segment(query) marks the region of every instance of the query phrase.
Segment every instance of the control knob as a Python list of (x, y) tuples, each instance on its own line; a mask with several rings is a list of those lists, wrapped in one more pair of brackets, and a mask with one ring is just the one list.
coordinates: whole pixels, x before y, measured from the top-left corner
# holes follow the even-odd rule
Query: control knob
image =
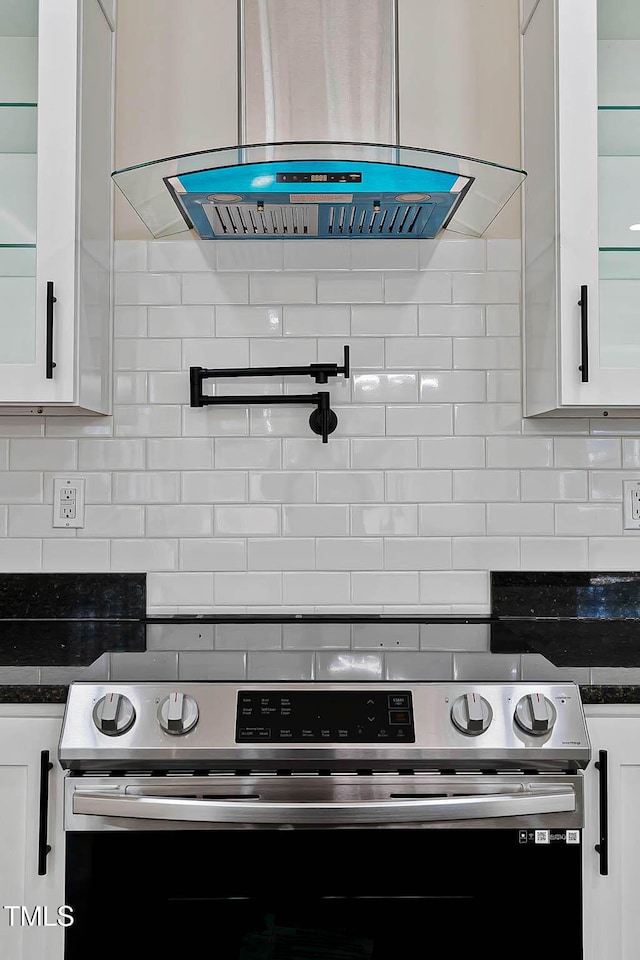
[(476, 736), (485, 732), (491, 724), (493, 716), (491, 707), (487, 700), (472, 691), (460, 697), (454, 703), (451, 710), (451, 718), (454, 725), (462, 732), (471, 736)]
[(516, 723), (525, 733), (535, 736), (542, 736), (551, 731), (556, 721), (557, 716), (555, 707), (544, 695), (538, 692), (525, 695), (519, 700), (516, 706), (514, 715)]
[(93, 720), (95, 725), (100, 732), (109, 736), (119, 736), (126, 732), (134, 723), (136, 715), (133, 705), (127, 697), (118, 693), (110, 692), (97, 701), (93, 709)]
[(184, 735), (194, 728), (198, 721), (199, 713), (198, 706), (195, 700), (190, 696), (175, 691), (159, 703), (157, 714), (158, 722), (160, 726), (166, 733), (174, 735)]

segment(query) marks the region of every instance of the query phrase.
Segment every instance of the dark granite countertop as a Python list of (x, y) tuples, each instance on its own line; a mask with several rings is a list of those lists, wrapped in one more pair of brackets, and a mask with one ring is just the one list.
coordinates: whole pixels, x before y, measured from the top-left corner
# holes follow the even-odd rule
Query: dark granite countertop
[[(50, 704), (55, 703), (65, 704), (69, 685), (19, 684), (0, 684), (0, 703), (12, 703), (17, 704), (40, 703)], [(640, 704), (640, 685), (603, 685), (580, 685), (581, 696), (584, 704)]]

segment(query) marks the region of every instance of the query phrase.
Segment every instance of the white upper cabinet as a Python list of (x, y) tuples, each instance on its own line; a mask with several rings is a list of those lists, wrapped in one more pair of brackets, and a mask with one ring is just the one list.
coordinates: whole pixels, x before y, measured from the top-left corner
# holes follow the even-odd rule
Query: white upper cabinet
[(32, 406), (51, 413), (82, 412), (109, 413), (111, 404), (110, 363), (111, 319), (112, 206), (113, 23), (104, 14), (112, 6), (91, 0), (0, 0), (0, 412), (9, 413)]
[(522, 19), (523, 168), (529, 173), (524, 187), (524, 306), (525, 416), (561, 412), (566, 415), (616, 410), (621, 413), (640, 408), (640, 196), (637, 189), (640, 172), (640, 5), (630, 0), (543, 0), (528, 4), (529, 16)]

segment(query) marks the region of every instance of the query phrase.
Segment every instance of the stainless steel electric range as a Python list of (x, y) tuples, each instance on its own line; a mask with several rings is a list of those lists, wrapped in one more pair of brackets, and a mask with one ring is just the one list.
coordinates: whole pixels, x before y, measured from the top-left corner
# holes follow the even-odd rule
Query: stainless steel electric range
[(583, 770), (590, 761), (590, 748), (578, 686), (572, 683), (129, 683), (76, 683), (70, 687), (58, 757), (65, 770), (66, 901), (76, 920), (66, 931), (65, 960), (112, 956), (126, 944), (128, 956), (173, 949), (224, 960), (293, 958), (383, 960), (423, 957), (448, 941), (456, 952), (466, 944), (481, 958), (538, 958), (541, 942), (562, 918), (564, 960), (582, 958), (582, 884)]

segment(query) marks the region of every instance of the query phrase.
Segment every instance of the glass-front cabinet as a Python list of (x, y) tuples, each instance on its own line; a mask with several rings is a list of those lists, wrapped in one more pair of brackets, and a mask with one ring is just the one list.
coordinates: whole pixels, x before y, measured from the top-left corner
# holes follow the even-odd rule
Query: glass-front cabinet
[(108, 373), (111, 305), (112, 193), (110, 178), (112, 147), (113, 21), (107, 18), (98, 0), (0, 0), (0, 413), (16, 413), (16, 408), (41, 407), (43, 412), (109, 412), (111, 399)]
[(532, 416), (562, 411), (564, 415), (604, 412), (635, 415), (640, 405), (640, 5), (637, 0), (540, 0), (538, 4), (522, 3), (523, 166), (529, 172), (524, 191), (524, 301), (525, 415)]

